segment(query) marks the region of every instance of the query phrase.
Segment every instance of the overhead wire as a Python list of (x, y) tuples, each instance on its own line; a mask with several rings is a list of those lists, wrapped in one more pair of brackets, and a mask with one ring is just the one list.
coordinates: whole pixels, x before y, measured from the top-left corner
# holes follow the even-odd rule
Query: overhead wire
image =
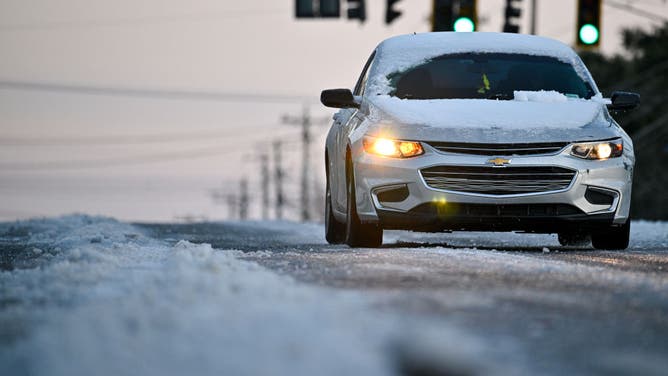
[(95, 168), (102, 168), (126, 166), (165, 162), (177, 160), (192, 159), (215, 156), (220, 156), (239, 152), (238, 150), (227, 148), (219, 145), (212, 147), (200, 148), (181, 151), (149, 154), (125, 157), (98, 159), (75, 160), (59, 161), (25, 162), (5, 163), (0, 163), (0, 171), (33, 171), (56, 170), (73, 170)]
[(69, 29), (133, 26), (142, 26), (178, 22), (189, 22), (200, 21), (208, 19), (212, 20), (235, 19), (248, 16), (271, 15), (279, 14), (289, 12), (290, 8), (266, 8), (262, 9), (230, 9), (222, 11), (213, 11), (205, 14), (197, 13), (159, 16), (134, 17), (111, 19), (91, 19), (60, 21), (51, 21), (35, 23), (0, 24), (0, 32), (15, 31), (23, 31), (46, 30)]
[[(200, 131), (177, 133), (156, 133), (152, 134), (120, 135), (78, 137), (74, 136), (70, 137), (0, 137), (0, 146), (90, 146), (113, 145), (131, 145), (195, 141), (228, 138), (238, 133), (238, 129), (229, 129), (228, 132), (214, 131)], [(242, 126), (246, 128), (250, 126)], [(252, 126), (254, 128), (260, 126)]]
[[(246, 144), (235, 143), (231, 146), (227, 145), (218, 145), (185, 150), (150, 154), (144, 154), (128, 156), (97, 159), (79, 159), (59, 161), (10, 162), (0, 163), (0, 172), (15, 171), (37, 171), (70, 170), (117, 167), (157, 163), (170, 161), (185, 160), (207, 157), (213, 157), (234, 154), (240, 155), (244, 151), (239, 149), (247, 148)], [(283, 138), (281, 144), (288, 145), (298, 145), (299, 142), (291, 139)], [(285, 150), (290, 155), (295, 149), (289, 148)], [(169, 136), (177, 137), (176, 133)]]
[(637, 7), (633, 5), (627, 3), (623, 3), (615, 0), (604, 0), (603, 4), (610, 7), (625, 11), (632, 14), (652, 20), (658, 22), (668, 22), (668, 18), (660, 15)]
[(236, 102), (269, 103), (315, 103), (318, 99), (312, 96), (284, 94), (267, 94), (220, 91), (192, 90), (162, 89), (105, 86), (83, 85), (59, 83), (4, 80), (0, 80), (0, 89), (11, 90), (54, 92), (74, 94), (106, 96), (135, 97), (175, 100), (194, 100)]

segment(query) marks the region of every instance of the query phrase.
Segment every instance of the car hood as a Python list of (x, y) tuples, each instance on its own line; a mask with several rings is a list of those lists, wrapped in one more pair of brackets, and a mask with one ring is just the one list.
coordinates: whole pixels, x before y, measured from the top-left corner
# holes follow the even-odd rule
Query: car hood
[(378, 96), (367, 101), (370, 123), (367, 133), (408, 140), (457, 142), (494, 143), (567, 142), (605, 139), (619, 136), (600, 100), (565, 99), (552, 101), (451, 99), (447, 100), (404, 100), (387, 96)]

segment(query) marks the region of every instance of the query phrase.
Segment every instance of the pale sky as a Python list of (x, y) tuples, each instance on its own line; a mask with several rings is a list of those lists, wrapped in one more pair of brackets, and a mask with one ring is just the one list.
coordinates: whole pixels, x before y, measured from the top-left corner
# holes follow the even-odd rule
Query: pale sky
[[(367, 23), (344, 20), (295, 21), (292, 1), (116, 0), (0, 0), (0, 80), (153, 90), (195, 91), (312, 97), (311, 112), (320, 119), (334, 113), (316, 103), (320, 90), (329, 87), (351, 87), (375, 44), (392, 35), (427, 31), (431, 0), (401, 0), (397, 6), (405, 12), (390, 28), (383, 24), (385, 6), (382, 0), (367, 1)], [(233, 193), (241, 176), (248, 176), (253, 192), (258, 191), (259, 178), (258, 153), (269, 151), (269, 143), (276, 138), (285, 139), (285, 167), (288, 172), (287, 188), (295, 204), (299, 177), (299, 128), (281, 124), (282, 114), (299, 115), (302, 105), (298, 102), (269, 103), (265, 100), (241, 102), (73, 94), (8, 89), (0, 87), (0, 220), (79, 212), (108, 215), (131, 220), (171, 220), (178, 216), (193, 215), (217, 219), (226, 217), (226, 207), (214, 205), (208, 195), (210, 189), (223, 185)], [(538, 34), (571, 43), (575, 40), (575, 0), (538, 0)], [(624, 27), (650, 28), (655, 22), (606, 5), (603, 9), (602, 52), (613, 53), (620, 51), (619, 31)], [(480, 31), (500, 31), (505, 0), (479, 0)], [(668, 18), (668, 5), (665, 0), (616, 0)], [(322, 181), (322, 138), (328, 126), (318, 126), (312, 153), (314, 176)], [(522, 33), (528, 31), (529, 1), (522, 1), (524, 9)], [(252, 215), (259, 215), (258, 196), (253, 196)]]

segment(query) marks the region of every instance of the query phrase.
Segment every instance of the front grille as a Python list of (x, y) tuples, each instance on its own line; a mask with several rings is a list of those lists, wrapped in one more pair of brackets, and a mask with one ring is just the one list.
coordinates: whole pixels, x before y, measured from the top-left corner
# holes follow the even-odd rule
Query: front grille
[(523, 143), (501, 144), (467, 143), (437, 142), (428, 142), (429, 145), (442, 152), (479, 155), (502, 156), (525, 155), (553, 154), (559, 152), (569, 144), (562, 142), (546, 143)]
[(435, 189), (471, 193), (498, 195), (521, 194), (556, 191), (565, 189), (570, 185), (576, 174), (573, 170), (557, 167), (497, 167), (475, 166), (437, 166), (419, 170), (428, 186)]

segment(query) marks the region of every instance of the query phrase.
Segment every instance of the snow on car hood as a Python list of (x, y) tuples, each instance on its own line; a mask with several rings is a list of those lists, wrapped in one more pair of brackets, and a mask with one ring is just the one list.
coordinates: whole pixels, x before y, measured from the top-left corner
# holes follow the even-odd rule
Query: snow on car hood
[(370, 130), (375, 133), (390, 133), (399, 138), (439, 141), (472, 142), (524, 142), (569, 141), (593, 139), (603, 139), (616, 136), (616, 132), (605, 115), (602, 104), (596, 100), (566, 99), (562, 100), (549, 95), (537, 96), (516, 94), (516, 100), (443, 99), (435, 100), (408, 100), (387, 96), (369, 97), (369, 118), (376, 123)]

